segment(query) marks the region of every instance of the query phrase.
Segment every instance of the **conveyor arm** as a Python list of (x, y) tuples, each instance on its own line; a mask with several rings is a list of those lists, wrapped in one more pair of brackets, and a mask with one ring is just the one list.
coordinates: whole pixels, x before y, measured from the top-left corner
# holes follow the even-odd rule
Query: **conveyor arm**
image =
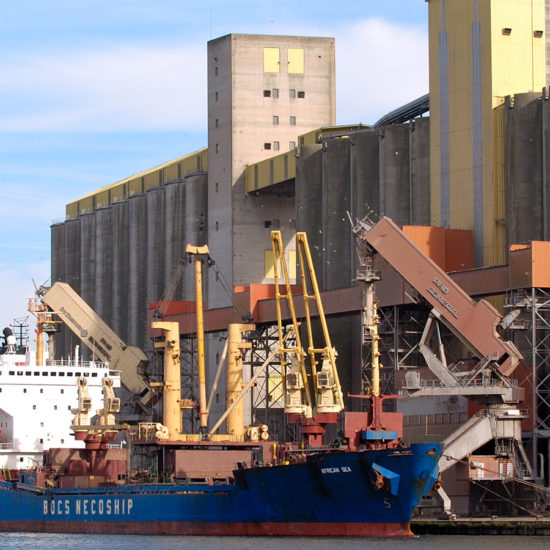
[(42, 296), (43, 302), (50, 308), (93, 353), (103, 361), (108, 362), (111, 369), (121, 371), (121, 383), (131, 392), (138, 397), (141, 404), (147, 406), (153, 397), (152, 391), (146, 382), (143, 376), (148, 359), (144, 352), (137, 347), (127, 346), (75, 291), (67, 283), (57, 282)]
[(502, 318), (495, 308), (483, 299), (476, 303), (441, 269), (417, 247), (407, 237), (393, 221), (384, 217), (360, 236), (379, 254), (412, 286), (426, 299), (440, 315), (440, 319), (466, 346), (481, 358), (486, 357), (495, 361), (501, 374), (509, 377), (523, 357), (514, 345), (501, 339), (496, 328)]

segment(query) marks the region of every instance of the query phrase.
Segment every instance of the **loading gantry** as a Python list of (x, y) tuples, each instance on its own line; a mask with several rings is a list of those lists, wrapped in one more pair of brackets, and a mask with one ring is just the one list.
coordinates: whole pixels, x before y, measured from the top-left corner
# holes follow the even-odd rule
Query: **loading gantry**
[[(504, 341), (496, 330), (502, 319), (497, 310), (485, 300), (475, 302), (441, 269), (414, 244), (393, 221), (384, 217), (375, 223), (367, 217), (354, 223), (353, 231), (356, 238), (359, 257), (371, 267), (377, 253), (408, 282), (432, 308), (419, 342), (403, 357), (399, 358), (398, 369), (406, 369), (404, 390), (412, 397), (427, 396), (463, 396), (485, 407), (458, 430), (444, 440), (444, 451), (439, 463), (440, 472), (444, 472), (493, 439), (496, 455), (509, 457), (513, 465), (516, 477), (525, 480), (533, 480), (533, 471), (522, 443), (521, 423), (525, 416), (518, 407), (524, 396), (524, 390), (510, 377), (523, 358), (512, 342)], [(442, 339), (440, 324), (457, 337), (476, 360), (464, 361), (453, 364), (448, 361)], [(433, 376), (430, 380), (423, 380), (419, 372), (405, 363), (414, 350), (420, 352)], [(438, 492), (443, 501), (445, 512), (451, 514), (451, 501), (441, 487)]]
[[(303, 315), (306, 321), (307, 353), (303, 346), (301, 333), (280, 231), (271, 231), (272, 250), (279, 339), (279, 348), (283, 389), (284, 407), (290, 423), (302, 425), (302, 433), (306, 443), (311, 446), (320, 446), (327, 423), (336, 423), (337, 415), (345, 408), (336, 363), (336, 349), (332, 346), (306, 233), (300, 232), (296, 233), (301, 289), (301, 298), (303, 302)], [(283, 309), (285, 305), (290, 318), (293, 345), (288, 345), (283, 326)], [(315, 312), (320, 321), (323, 345), (318, 347), (315, 343), (312, 317)], [(307, 369), (305, 357), (309, 357), (309, 369)]]

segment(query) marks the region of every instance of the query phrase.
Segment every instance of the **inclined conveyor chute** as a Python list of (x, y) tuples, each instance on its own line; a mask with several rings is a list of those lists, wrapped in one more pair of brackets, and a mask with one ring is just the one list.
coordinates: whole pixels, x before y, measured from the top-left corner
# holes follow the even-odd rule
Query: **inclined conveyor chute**
[(62, 282), (56, 282), (42, 295), (42, 300), (99, 359), (109, 364), (110, 369), (120, 371), (121, 383), (133, 394), (137, 397), (140, 404), (144, 406), (151, 406), (154, 395), (144, 376), (148, 358), (142, 350), (136, 347), (126, 345), (116, 334), (83, 299), (75, 292), (69, 284)]
[(379, 254), (438, 312), (438, 316), (451, 331), (471, 350), (480, 358), (488, 357), (498, 365), (498, 370), (505, 376), (510, 376), (523, 357), (512, 343), (502, 340), (497, 331), (501, 318), (497, 310), (485, 300), (475, 301), (463, 290), (440, 268), (413, 243), (408, 238), (394, 222), (384, 217), (364, 232), (364, 239)]
[[(494, 442), (495, 456), (508, 456), (513, 464), (516, 477), (524, 480), (533, 479), (533, 472), (522, 443), (521, 422), (525, 417), (516, 406), (524, 398), (524, 391), (510, 376), (523, 358), (513, 343), (503, 340), (496, 329), (502, 320), (497, 310), (484, 299), (476, 302), (410, 240), (394, 222), (385, 217), (374, 223), (367, 217), (355, 224), (353, 231), (363, 244), (364, 253), (373, 257), (378, 254), (410, 284), (432, 308), (419, 341), (405, 356), (399, 358), (399, 368), (407, 368), (404, 388), (410, 396), (463, 396), (487, 406), (446, 438), (442, 457), (439, 462), (440, 471), (444, 472), (490, 441)], [(449, 364), (446, 358), (439, 322), (455, 335), (476, 359)], [(419, 372), (406, 364), (407, 357), (416, 349), (421, 353), (429, 370), (435, 375), (436, 380), (422, 380)], [(438, 490), (446, 512), (451, 513), (451, 502), (441, 486)]]

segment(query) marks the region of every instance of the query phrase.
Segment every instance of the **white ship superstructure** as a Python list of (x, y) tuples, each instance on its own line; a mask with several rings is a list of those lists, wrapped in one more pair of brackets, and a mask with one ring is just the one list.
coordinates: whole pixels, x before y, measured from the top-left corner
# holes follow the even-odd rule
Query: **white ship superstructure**
[(110, 370), (108, 364), (99, 362), (71, 360), (59, 361), (45, 361), (46, 365), (37, 365), (33, 351), (26, 354), (7, 353), (0, 355), (0, 468), (5, 469), (26, 469), (42, 464), (43, 451), (53, 447), (84, 447), (84, 443), (74, 439), (71, 425), (74, 415), (71, 410), (77, 406), (78, 400), (77, 380), (81, 377), (86, 378), (89, 396), (92, 400), (91, 416), (103, 406), (102, 379), (108, 377), (113, 379), (115, 388), (121, 387), (119, 372)]

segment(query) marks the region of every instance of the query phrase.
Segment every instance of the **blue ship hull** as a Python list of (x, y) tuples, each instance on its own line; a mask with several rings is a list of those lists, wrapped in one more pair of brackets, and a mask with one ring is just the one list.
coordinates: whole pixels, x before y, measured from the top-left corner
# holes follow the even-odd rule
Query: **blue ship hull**
[[(334, 452), (309, 456), (306, 462), (288, 465), (235, 470), (235, 483), (219, 485), (135, 485), (81, 489), (39, 489), (26, 485), (8, 482), (0, 482), (0, 530), (7, 531), (201, 535), (320, 536), (411, 536), (409, 524), (414, 509), (423, 495), (430, 490), (438, 475), (437, 463), (441, 453), (441, 446), (433, 444), (415, 444), (408, 448), (355, 452)], [(384, 478), (383, 486), (374, 482)]]

